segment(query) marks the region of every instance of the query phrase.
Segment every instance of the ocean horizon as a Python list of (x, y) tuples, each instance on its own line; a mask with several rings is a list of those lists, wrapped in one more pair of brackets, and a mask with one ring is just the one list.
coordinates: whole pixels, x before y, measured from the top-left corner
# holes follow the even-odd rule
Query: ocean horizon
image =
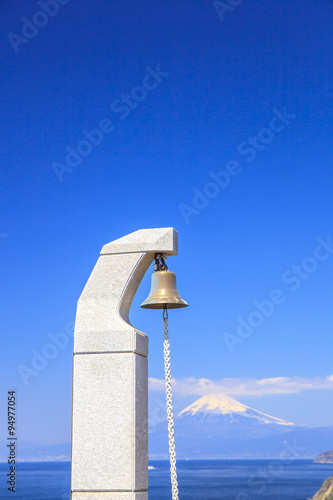
[[(317, 464), (310, 460), (237, 460), (179, 460), (177, 464), (180, 500), (308, 500), (320, 489), (322, 482), (333, 474), (333, 464)], [(70, 500), (70, 462), (66, 462), (22, 462), (16, 464), (16, 494), (7, 490), (6, 484), (9, 464), (0, 463), (1, 484), (0, 489), (0, 499), (31, 500)], [(169, 473), (169, 462), (165, 460), (149, 460), (149, 500), (169, 500), (171, 496), (171, 489)]]

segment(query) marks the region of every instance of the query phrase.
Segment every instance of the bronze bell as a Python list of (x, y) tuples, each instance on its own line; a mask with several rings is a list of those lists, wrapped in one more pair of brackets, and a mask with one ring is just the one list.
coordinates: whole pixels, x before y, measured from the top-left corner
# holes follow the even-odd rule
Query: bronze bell
[(157, 271), (152, 274), (151, 289), (149, 296), (141, 305), (142, 308), (153, 309), (165, 309), (163, 308), (171, 309), (187, 307), (188, 303), (182, 299), (178, 292), (176, 284), (176, 274), (168, 270), (167, 270), (165, 271)]
[(163, 257), (159, 253), (155, 257), (155, 264), (154, 269), (157, 271), (152, 274), (151, 289), (148, 297), (141, 305), (142, 308), (153, 309), (171, 309), (187, 307), (188, 303), (182, 299), (178, 292), (176, 284), (176, 276), (174, 272), (169, 271)]

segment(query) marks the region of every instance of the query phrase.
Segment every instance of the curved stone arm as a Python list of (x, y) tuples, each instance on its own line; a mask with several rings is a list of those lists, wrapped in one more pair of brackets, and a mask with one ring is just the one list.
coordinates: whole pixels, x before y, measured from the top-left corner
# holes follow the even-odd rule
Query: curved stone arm
[(178, 233), (172, 228), (140, 230), (105, 245), (78, 302), (74, 336), (72, 450), (71, 498), (77, 500), (101, 499), (106, 500), (147, 500), (148, 474), (148, 370), (147, 364), (148, 346), (148, 337), (129, 323), (129, 310), (139, 284), (158, 251), (166, 255), (177, 255)]
[[(147, 344), (144, 334), (133, 328), (129, 321), (129, 310), (138, 287), (145, 273), (152, 262), (156, 252), (162, 252), (166, 255), (177, 255), (178, 233), (172, 228), (139, 230), (104, 246), (94, 269), (84, 289), (78, 302), (74, 339), (74, 353), (85, 352), (104, 352), (125, 350), (126, 351), (132, 350), (148, 354), (143, 344)], [(135, 333), (143, 338), (132, 338)], [(136, 345), (132, 344), (136, 339)]]

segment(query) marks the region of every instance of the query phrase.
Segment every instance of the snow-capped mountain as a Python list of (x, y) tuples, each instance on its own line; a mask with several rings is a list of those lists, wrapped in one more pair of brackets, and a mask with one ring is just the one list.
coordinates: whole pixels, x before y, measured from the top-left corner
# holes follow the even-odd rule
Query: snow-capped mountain
[(295, 424), (267, 415), (259, 411), (257, 411), (239, 402), (224, 394), (210, 394), (202, 397), (193, 403), (178, 414), (177, 418), (181, 419), (189, 417), (195, 417), (203, 420), (210, 419), (214, 416), (225, 416), (227, 421), (239, 421), (239, 417), (253, 419), (265, 424), (273, 424), (287, 426), (294, 426)]
[[(175, 438), (178, 458), (204, 459), (209, 458), (223, 459), (230, 458), (276, 458), (281, 457), (293, 459), (298, 458), (312, 458), (322, 450), (328, 448), (333, 448), (333, 426), (313, 429), (308, 429), (266, 414), (251, 408), (223, 394), (208, 394), (199, 399), (180, 412), (175, 418)], [(163, 422), (155, 425), (150, 429), (149, 446), (149, 453), (151, 458), (168, 458), (167, 422)]]

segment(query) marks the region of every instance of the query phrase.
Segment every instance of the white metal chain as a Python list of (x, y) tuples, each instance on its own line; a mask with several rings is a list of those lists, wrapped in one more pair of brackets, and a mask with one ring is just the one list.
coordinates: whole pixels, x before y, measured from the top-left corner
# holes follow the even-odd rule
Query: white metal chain
[(172, 391), (171, 380), (170, 357), (170, 349), (168, 325), (168, 314), (166, 308), (163, 312), (163, 323), (164, 345), (164, 366), (165, 372), (166, 394), (167, 411), (168, 431), (169, 444), (170, 466), (172, 493), (172, 500), (178, 500), (178, 486), (176, 464), (176, 456), (174, 436), (174, 421), (173, 412)]

